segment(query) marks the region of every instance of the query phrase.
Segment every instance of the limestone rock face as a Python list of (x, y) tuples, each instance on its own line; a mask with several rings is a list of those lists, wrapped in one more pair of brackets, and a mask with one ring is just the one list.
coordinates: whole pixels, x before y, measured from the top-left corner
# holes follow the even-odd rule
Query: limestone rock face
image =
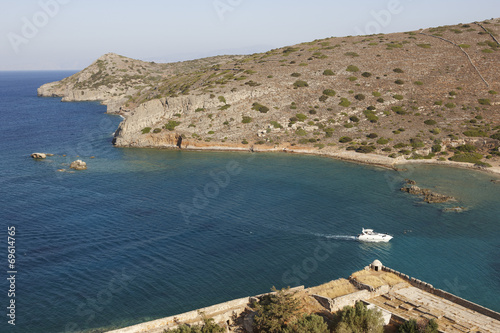
[(87, 166), (85, 162), (81, 160), (75, 160), (77, 161), (73, 161), (70, 165), (71, 170), (72, 169), (79, 170), (86, 170), (87, 168)]
[(47, 154), (43, 153), (35, 153), (31, 154), (31, 157), (35, 159), (45, 159), (47, 156)]

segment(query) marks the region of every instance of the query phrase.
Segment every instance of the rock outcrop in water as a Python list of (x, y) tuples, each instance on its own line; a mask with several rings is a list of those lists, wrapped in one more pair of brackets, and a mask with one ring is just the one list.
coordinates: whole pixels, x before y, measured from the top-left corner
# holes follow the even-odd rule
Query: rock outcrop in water
[(423, 196), (424, 202), (431, 203), (443, 203), (456, 200), (454, 197), (448, 196), (442, 194), (436, 193), (428, 189), (422, 189), (416, 185), (416, 182), (412, 180), (406, 180), (406, 185), (401, 188), (401, 191), (414, 195), (419, 195)]
[(70, 165), (70, 168), (76, 170), (86, 170), (87, 168), (86, 162), (85, 162), (81, 160), (75, 160), (77, 161), (73, 161)]
[(34, 159), (45, 159), (47, 156), (47, 154), (43, 153), (34, 153), (30, 155), (32, 156), (31, 157)]

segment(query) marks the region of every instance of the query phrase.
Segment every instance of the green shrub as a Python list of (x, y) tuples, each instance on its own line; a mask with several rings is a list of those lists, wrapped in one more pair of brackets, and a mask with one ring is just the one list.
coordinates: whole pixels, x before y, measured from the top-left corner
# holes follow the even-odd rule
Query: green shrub
[(469, 137), (488, 137), (488, 133), (484, 131), (476, 129), (472, 129), (474, 130), (468, 130), (462, 133), (465, 135)]
[(414, 148), (420, 148), (425, 146), (424, 142), (420, 139), (416, 138), (411, 138), (410, 141), (411, 146)]
[(425, 120), (424, 123), (424, 124), (429, 125), (434, 125), (438, 123), (436, 121), (432, 119), (427, 119), (429, 120)]
[(252, 86), (250, 87), (260, 86), (261, 84), (252, 80), (251, 80), (247, 82), (245, 82), (245, 85)]
[(416, 45), (422, 48), (427, 48), (425, 49), (431, 48), (431, 44), (418, 44)]
[(490, 138), (498, 140), (500, 140), (500, 132), (498, 132), (490, 136)]
[(380, 97), (380, 98), (377, 99), (377, 102), (379, 103), (383, 103), (386, 101), (384, 99)]
[(269, 110), (269, 108), (256, 102), (252, 104), (252, 109), (261, 113), (267, 113)]
[(226, 104), (224, 105), (219, 107), (219, 108), (217, 109), (222, 111), (230, 108), (231, 106), (230, 104)]
[(435, 129), (430, 130), (430, 134), (431, 133), (435, 135), (439, 134), (441, 133), (441, 129), (437, 128), (433, 128)]
[(374, 133), (371, 133), (365, 136), (368, 138), (369, 138), (373, 139), (378, 137), (378, 134)]
[(360, 57), (358, 56), (360, 55), (355, 52), (347, 52), (343, 55), (353, 57)]
[(367, 154), (368, 153), (372, 153), (376, 148), (375, 146), (371, 145), (363, 145), (365, 146), (358, 147), (355, 151), (359, 153), (363, 153)]
[(450, 91), (449, 94), (451, 96), (456, 96), (457, 94), (458, 93), (454, 91)]
[(368, 120), (372, 123), (377, 123), (378, 121), (378, 117), (373, 110), (372, 110), (367, 109), (363, 111), (363, 112), (367, 119)]
[(201, 112), (205, 111), (205, 108), (198, 108), (194, 111), (197, 112)]
[(339, 105), (345, 107), (349, 107), (351, 104), (351, 102), (346, 98), (341, 98), (341, 103), (340, 101)]
[(343, 125), (345, 128), (351, 128), (355, 126), (351, 123), (347, 123)]
[(445, 104), (446, 107), (452, 109), (450, 108), (455, 108), (456, 106), (456, 104), (450, 102)]
[(420, 85), (418, 86), (425, 84), (421, 81), (415, 81), (414, 84), (416, 85)]
[(181, 124), (181, 122), (170, 120), (169, 121), (164, 127), (166, 130), (173, 131), (175, 128), (176, 127)]
[(408, 145), (409, 144), (401, 143), (398, 143), (392, 147), (396, 149), (407, 147)]
[(307, 116), (301, 113), (297, 113), (299, 114), (296, 114), (296, 118), (299, 119), (297, 120), (302, 122), (305, 121), (307, 118)]
[(341, 143), (347, 143), (352, 141), (352, 138), (347, 136), (344, 136), (340, 138), (339, 141)]
[(146, 127), (142, 129), (142, 134), (145, 134), (150, 133), (150, 132), (152, 128), (150, 127)]
[(370, 77), (373, 75), (369, 72), (363, 72), (361, 75), (366, 78)]
[(332, 71), (333, 70), (328, 69), (324, 71), (323, 74), (323, 75), (328, 76), (332, 76), (336, 74)]
[(356, 116), (352, 116), (348, 119), (351, 119), (349, 120), (356, 123), (360, 121), (360, 119)]
[(262, 296), (259, 302), (252, 304), (256, 312), (254, 319), (254, 330), (258, 332), (268, 332), (277, 333), (281, 332), (286, 328), (287, 324), (293, 321), (299, 313), (300, 305), (300, 301), (295, 297), (295, 293), (291, 293), (288, 289), (284, 289), (277, 291), (273, 288), (274, 293)]
[(405, 98), (401, 95), (397, 94), (393, 96), (394, 99), (398, 100), (402, 100)]
[(271, 121), (270, 124), (275, 128), (283, 128), (283, 126), (276, 121)]
[(225, 104), (227, 104), (226, 100), (224, 96), (219, 96), (218, 99), (219, 101)]
[(357, 301), (354, 307), (346, 306), (339, 312), (337, 316), (339, 320), (336, 327), (335, 332), (343, 333), (352, 332), (359, 332), (382, 333), (384, 322), (381, 312), (375, 309), (367, 309), (366, 305), (360, 301)]
[(244, 144), (248, 144), (248, 142), (245, 138), (244, 141), (243, 139), (241, 143)]
[(432, 319), (424, 325), (419, 325), (415, 319), (411, 319), (400, 325), (398, 329), (398, 333), (438, 333), (438, 326), (437, 322), (433, 319)]
[(302, 74), (298, 73), (295, 72), (290, 75), (293, 77), (300, 77), (301, 75)]
[(497, 92), (493, 90), (489, 90), (488, 93), (494, 95), (499, 94)]
[(441, 100), (437, 101), (436, 102), (435, 100), (434, 105), (440, 106), (443, 105), (443, 101)]
[(381, 93), (377, 91), (373, 91), (375, 92), (372, 92), (372, 95), (375, 97), (381, 97)]
[(353, 97), (357, 100), (362, 101), (365, 99), (365, 95), (361, 94), (357, 94)]
[(400, 68), (396, 68), (392, 70), (396, 73), (404, 73), (404, 71)]
[(301, 136), (305, 136), (307, 135), (307, 131), (306, 131), (303, 129), (299, 127), (295, 132), (296, 135)]
[(399, 79), (394, 82), (394, 83), (399, 85), (403, 85), (404, 83), (404, 81)]
[(161, 132), (163, 130), (160, 128), (156, 128), (153, 130), (153, 134), (154, 132), (156, 134)]
[(244, 124), (252, 122), (252, 118), (248, 116), (243, 116), (242, 119), (242, 123), (244, 123)]
[(483, 157), (483, 155), (479, 153), (471, 152), (468, 152), (464, 153), (454, 153), (456, 154), (448, 159), (451, 161), (459, 162), (474, 163), (478, 163)]
[(491, 105), (491, 101), (488, 99), (478, 99), (478, 103), (482, 105), (489, 105), (487, 106)]
[(406, 110), (404, 110), (402, 106), (394, 106), (390, 109), (397, 114), (401, 115), (405, 115), (407, 113)]
[(323, 92), (324, 95), (329, 96), (335, 96), (336, 94), (336, 92), (334, 90), (330, 89), (325, 89)]
[(377, 144), (385, 145), (385, 144), (389, 143), (389, 140), (385, 138), (381, 138), (377, 140)]
[(352, 82), (357, 80), (357, 77), (353, 76), (349, 76), (351, 77), (348, 77), (348, 80)]
[[(287, 326), (283, 331), (283, 333), (329, 333), (328, 325), (322, 317), (318, 315), (314, 314), (308, 315), (304, 314), (303, 316), (298, 318), (297, 320), (290, 323)], [(325, 145), (319, 144), (314, 146), (318, 146), (320, 150)]]
[(326, 128), (324, 129), (325, 135), (325, 137), (330, 138), (333, 136), (334, 129), (332, 128)]
[(441, 151), (442, 150), (442, 146), (440, 144), (436, 144), (432, 146), (432, 152), (436, 153)]
[(346, 70), (346, 71), (351, 72), (358, 72), (359, 70), (359, 68), (358, 67), (353, 65), (349, 65)]
[(464, 152), (476, 152), (476, 148), (477, 149), (474, 145), (469, 144), (466, 144), (459, 146), (455, 148), (457, 151)]
[(317, 111), (313, 109), (312, 109), (308, 111), (309, 113), (309, 114), (313, 115), (317, 113)]
[(306, 81), (298, 80), (292, 85), (296, 88), (304, 87), (308, 87), (309, 86), (307, 82)]

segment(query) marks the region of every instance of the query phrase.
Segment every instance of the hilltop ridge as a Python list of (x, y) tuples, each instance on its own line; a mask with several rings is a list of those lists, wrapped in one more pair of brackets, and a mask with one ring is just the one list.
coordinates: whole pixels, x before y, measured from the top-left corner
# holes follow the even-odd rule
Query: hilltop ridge
[(43, 85), (38, 91), (39, 96), (59, 96), (64, 101), (100, 101), (108, 106), (108, 111), (125, 117), (115, 134), (114, 144), (121, 147), (160, 147), (190, 149), (220, 149), (266, 151), (291, 151), (329, 155), (373, 162), (372, 154), (376, 154), (375, 163), (389, 165), (409, 160), (466, 162), (477, 167), (500, 167), (500, 112), (499, 81), (500, 47), (497, 37), (500, 32), (500, 18), (480, 22), (383, 35), (333, 37), (250, 55), (219, 56), (169, 64), (139, 61), (112, 53), (105, 54), (84, 70), (60, 81)]

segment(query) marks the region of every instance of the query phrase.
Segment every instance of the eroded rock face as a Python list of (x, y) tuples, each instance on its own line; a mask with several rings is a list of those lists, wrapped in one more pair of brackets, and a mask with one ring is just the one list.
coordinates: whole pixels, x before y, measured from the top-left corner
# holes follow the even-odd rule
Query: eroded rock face
[(75, 160), (77, 161), (73, 161), (70, 165), (71, 170), (72, 169), (79, 170), (86, 170), (87, 168), (87, 166), (85, 162), (81, 160)]
[(436, 193), (428, 189), (422, 189), (416, 185), (416, 182), (411, 180), (406, 180), (406, 184), (400, 190), (408, 193), (414, 195), (422, 195), (424, 199), (424, 202), (431, 203), (442, 203), (450, 201), (455, 201), (456, 199), (454, 197), (448, 196), (442, 194)]
[(31, 154), (31, 157), (35, 159), (45, 159), (47, 156), (47, 154), (43, 153), (35, 153)]

